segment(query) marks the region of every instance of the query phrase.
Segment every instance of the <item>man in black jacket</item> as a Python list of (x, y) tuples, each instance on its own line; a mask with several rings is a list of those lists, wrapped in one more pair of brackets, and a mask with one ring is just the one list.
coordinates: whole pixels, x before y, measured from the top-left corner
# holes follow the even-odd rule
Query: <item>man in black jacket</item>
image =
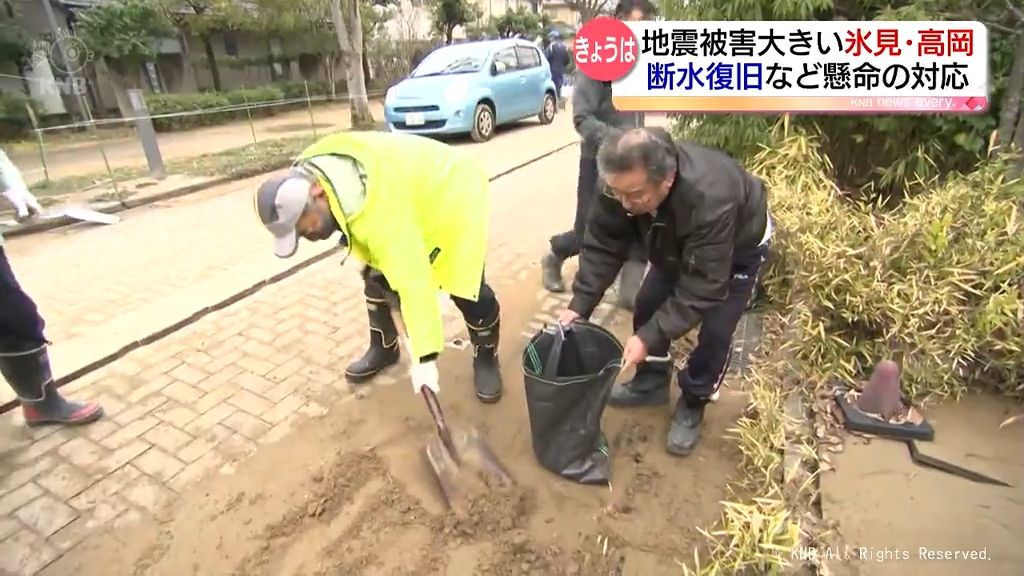
[(628, 257), (632, 238), (641, 235), (651, 267), (637, 295), (633, 323), (634, 334), (625, 345), (624, 364), (636, 366), (635, 378), (612, 391), (610, 405), (624, 407), (668, 404), (671, 366), (670, 344), (701, 323), (698, 342), (676, 379), (682, 391), (670, 423), (667, 448), (672, 455), (689, 455), (697, 443), (705, 404), (717, 393), (729, 365), (734, 331), (753, 293), (759, 271), (768, 254), (771, 227), (764, 184), (722, 152), (674, 140), (663, 128), (642, 128), (610, 133), (597, 155), (604, 191), (598, 195), (589, 217), (571, 304), (559, 316), (563, 325), (590, 316)]
[(553, 83), (555, 84), (556, 96), (559, 108), (564, 109), (564, 101), (562, 98), (562, 87), (564, 83), (565, 72), (572, 60), (572, 58), (567, 47), (561, 41), (559, 31), (551, 31), (547, 37), (548, 44), (545, 48), (545, 55), (549, 63)]
[[(550, 240), (551, 252), (542, 258), (543, 283), (546, 289), (553, 292), (561, 292), (565, 290), (561, 272), (563, 262), (579, 253), (584, 234), (585, 220), (597, 194), (597, 151), (607, 133), (616, 128), (641, 127), (645, 124), (643, 113), (617, 111), (613, 104), (611, 83), (588, 78), (577, 69), (573, 90), (573, 119), (575, 128), (582, 138), (577, 189), (577, 202), (573, 229), (553, 236)], [(642, 246), (637, 240), (622, 271), (619, 286), (619, 306), (631, 310), (646, 267)], [(648, 0), (619, 0), (614, 12), (616, 18), (627, 21), (637, 21), (651, 18), (656, 12), (655, 6)]]

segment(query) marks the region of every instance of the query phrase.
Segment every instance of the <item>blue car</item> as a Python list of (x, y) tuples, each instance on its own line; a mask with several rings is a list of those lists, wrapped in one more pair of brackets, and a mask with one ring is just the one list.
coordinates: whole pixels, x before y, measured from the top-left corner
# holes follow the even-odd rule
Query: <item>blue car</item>
[(546, 58), (534, 43), (520, 39), (501, 39), (457, 44), (442, 47), (429, 54), (408, 77), (387, 91), (384, 105), (386, 122), (392, 131), (427, 135), (468, 134), (477, 142), (491, 140), (498, 126), (535, 116), (545, 125), (554, 120), (557, 108), (554, 85)]

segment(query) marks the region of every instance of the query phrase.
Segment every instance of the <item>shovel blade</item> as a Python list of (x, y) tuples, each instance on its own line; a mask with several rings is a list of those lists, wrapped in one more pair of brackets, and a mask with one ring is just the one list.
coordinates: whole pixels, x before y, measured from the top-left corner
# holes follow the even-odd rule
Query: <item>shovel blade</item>
[(120, 216), (105, 213), (95, 210), (78, 206), (65, 208), (62, 212), (67, 216), (82, 221), (93, 223), (109, 225), (120, 223)]
[(511, 486), (514, 482), (508, 472), (481, 438), (477, 430), (471, 429), (450, 429), (452, 440), (457, 454), (453, 456), (439, 437), (432, 438), (427, 444), (425, 450), (427, 459), (438, 482), (447, 505), (458, 514), (466, 511), (471, 497), (482, 493)]

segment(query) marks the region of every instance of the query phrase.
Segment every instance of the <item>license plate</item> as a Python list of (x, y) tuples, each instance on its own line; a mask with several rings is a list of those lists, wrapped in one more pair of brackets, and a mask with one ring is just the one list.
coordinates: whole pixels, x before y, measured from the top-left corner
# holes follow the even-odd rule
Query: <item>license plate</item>
[(405, 115), (405, 121), (408, 126), (421, 126), (425, 124), (424, 114), (420, 113), (409, 113)]

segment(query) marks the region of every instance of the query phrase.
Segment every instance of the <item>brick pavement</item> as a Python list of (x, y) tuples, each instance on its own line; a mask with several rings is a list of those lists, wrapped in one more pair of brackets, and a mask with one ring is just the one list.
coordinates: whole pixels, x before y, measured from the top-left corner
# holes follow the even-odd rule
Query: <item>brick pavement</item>
[[(296, 261), (276, 259), (268, 250), (267, 235), (252, 216), (251, 192), (261, 178), (251, 178), (169, 202), (155, 204), (125, 213), (123, 221), (115, 226), (57, 230), (44, 234), (8, 239), (5, 248), (19, 281), (37, 302), (47, 323), (47, 336), (55, 343), (50, 352), (56, 377), (67, 374), (229, 297), (295, 265)], [(545, 152), (578, 139), (567, 116), (548, 126), (532, 126), (508, 132), (490, 142), (466, 147), (486, 165), (490, 174), (496, 175)], [(297, 257), (303, 259), (322, 253), (331, 246), (303, 244)], [(6, 386), (0, 387), (0, 402), (12, 399), (14, 394)], [(573, 171), (577, 163), (569, 158)]]
[[(33, 573), (98, 530), (124, 524), (155, 511), (208, 474), (218, 471), (229, 474), (237, 461), (255, 452), (263, 444), (282, 440), (304, 419), (325, 414), (328, 407), (357, 398), (339, 375), (345, 363), (365, 346), (366, 321), (359, 278), (354, 265), (339, 266), (336, 258), (329, 258), (152, 344), (145, 346), (65, 387), (69, 394), (102, 401), (109, 415), (102, 421), (79, 430), (56, 429), (30, 430), (21, 426), (21, 416), (11, 412), (0, 420), (0, 572)], [(574, 197), (576, 145), (494, 183), (489, 278), (499, 294), (536, 289), (549, 321), (559, 299), (521, 282), (534, 271), (550, 234), (569, 225)], [(465, 336), (460, 317), (446, 299), (447, 337)], [(395, 371), (376, 384), (404, 382), (403, 373)], [(521, 346), (515, 338), (506, 338), (504, 346)], [(523, 226), (523, 215), (529, 215), (529, 226)], [(522, 318), (519, 328), (530, 330)]]

